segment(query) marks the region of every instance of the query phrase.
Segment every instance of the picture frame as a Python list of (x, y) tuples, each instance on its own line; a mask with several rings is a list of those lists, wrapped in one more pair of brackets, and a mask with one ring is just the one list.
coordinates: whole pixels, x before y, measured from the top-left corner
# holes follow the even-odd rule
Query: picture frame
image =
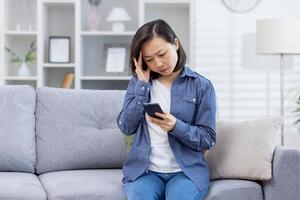
[(68, 36), (51, 36), (49, 37), (48, 56), (48, 62), (51, 63), (70, 63), (71, 61), (71, 38)]
[(103, 59), (104, 57), (105, 73), (124, 73), (127, 71), (126, 69), (128, 61), (129, 51), (129, 47), (130, 45), (126, 43), (120, 44), (106, 43), (103, 48), (104, 54)]

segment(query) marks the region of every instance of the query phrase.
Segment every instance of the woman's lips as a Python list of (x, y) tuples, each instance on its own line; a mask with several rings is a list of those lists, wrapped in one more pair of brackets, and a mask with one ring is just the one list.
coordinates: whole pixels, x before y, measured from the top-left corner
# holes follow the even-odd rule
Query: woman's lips
[(160, 73), (166, 72), (168, 69), (167, 67), (166, 69), (160, 70)]

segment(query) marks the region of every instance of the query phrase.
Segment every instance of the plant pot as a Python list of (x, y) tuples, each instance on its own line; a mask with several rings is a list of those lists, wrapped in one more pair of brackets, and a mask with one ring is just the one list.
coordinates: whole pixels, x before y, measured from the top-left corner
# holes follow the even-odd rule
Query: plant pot
[(17, 72), (17, 75), (20, 76), (24, 77), (25, 76), (30, 76), (30, 71), (26, 62), (22, 62), (21, 66), (20, 67)]

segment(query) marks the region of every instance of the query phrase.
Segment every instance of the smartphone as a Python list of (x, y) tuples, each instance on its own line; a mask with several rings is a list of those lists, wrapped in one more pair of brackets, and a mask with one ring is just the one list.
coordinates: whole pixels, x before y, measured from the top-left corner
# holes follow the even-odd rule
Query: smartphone
[(149, 116), (154, 117), (159, 119), (163, 119), (162, 118), (157, 116), (158, 115), (155, 115), (156, 112), (163, 113), (163, 112), (159, 104), (157, 103), (144, 103), (143, 105), (145, 110)]

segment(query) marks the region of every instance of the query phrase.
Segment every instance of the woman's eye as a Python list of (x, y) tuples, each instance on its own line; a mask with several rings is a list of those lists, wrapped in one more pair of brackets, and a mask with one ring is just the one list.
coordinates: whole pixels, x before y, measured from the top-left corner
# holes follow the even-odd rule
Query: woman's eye
[(163, 53), (163, 54), (158, 55), (161, 57), (165, 55), (167, 53)]
[(144, 60), (147, 62), (151, 62), (151, 58), (150, 60)]

